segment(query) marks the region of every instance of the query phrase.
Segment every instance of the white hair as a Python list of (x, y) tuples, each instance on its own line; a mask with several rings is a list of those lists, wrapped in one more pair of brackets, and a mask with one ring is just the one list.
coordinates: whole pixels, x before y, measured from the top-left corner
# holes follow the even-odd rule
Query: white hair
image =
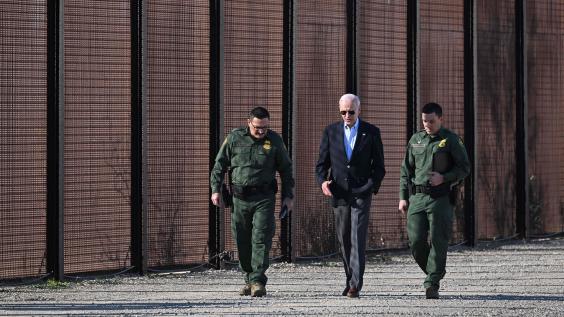
[(344, 101), (350, 101), (352, 100), (354, 106), (358, 109), (360, 106), (360, 101), (359, 97), (353, 94), (349, 93), (342, 95), (339, 101), (339, 103), (343, 102)]

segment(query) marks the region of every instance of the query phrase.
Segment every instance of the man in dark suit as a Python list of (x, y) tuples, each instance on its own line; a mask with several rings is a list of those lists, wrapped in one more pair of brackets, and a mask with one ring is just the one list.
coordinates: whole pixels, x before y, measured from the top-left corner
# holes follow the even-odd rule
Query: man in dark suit
[(377, 193), (385, 173), (383, 147), (379, 129), (373, 125), (359, 119), (360, 109), (360, 99), (354, 94), (344, 94), (339, 101), (339, 111), (343, 120), (332, 124), (325, 128), (320, 145), (319, 157), (316, 167), (316, 175), (317, 181), (326, 196), (331, 197), (335, 218), (337, 235), (346, 275), (346, 285), (342, 295), (350, 297), (358, 297), (363, 284), (363, 277), (365, 266), (365, 252), (370, 210), (372, 195)]

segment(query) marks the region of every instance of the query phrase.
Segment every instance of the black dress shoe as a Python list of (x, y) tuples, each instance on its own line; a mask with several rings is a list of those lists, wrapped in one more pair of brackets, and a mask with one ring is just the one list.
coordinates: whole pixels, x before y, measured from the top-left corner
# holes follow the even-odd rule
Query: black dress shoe
[(347, 296), (348, 293), (350, 288), (348, 286), (343, 290), (342, 295), (343, 296)]
[(347, 294), (347, 297), (352, 298), (358, 298), (359, 296), (359, 291), (358, 289), (353, 287), (354, 288), (350, 288)]

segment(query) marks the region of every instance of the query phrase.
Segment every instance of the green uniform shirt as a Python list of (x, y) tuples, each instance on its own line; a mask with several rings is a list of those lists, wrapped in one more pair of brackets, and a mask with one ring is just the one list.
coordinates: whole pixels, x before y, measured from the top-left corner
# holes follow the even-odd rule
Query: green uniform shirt
[(416, 185), (427, 185), (429, 178), (429, 173), (433, 171), (433, 154), (440, 152), (449, 152), (453, 164), (450, 170), (442, 174), (444, 178), (444, 183), (454, 183), (463, 180), (470, 172), (470, 163), (464, 146), (461, 139), (453, 132), (445, 128), (441, 128), (435, 137), (430, 135), (423, 130), (416, 133), (412, 136), (409, 142), (404, 160), (401, 167), (400, 174), (400, 200), (409, 200), (409, 183)]
[(276, 170), (280, 174), (282, 182), (282, 197), (292, 197), (292, 190), (294, 186), (294, 180), (292, 174), (292, 163), (287, 150), (281, 137), (274, 131), (268, 130), (266, 136), (262, 139), (256, 139), (251, 136), (248, 127), (241, 127), (233, 130), (226, 138), (217, 155), (214, 166), (211, 172), (210, 181), (212, 193), (219, 193), (221, 185), (223, 181), (225, 173), (229, 167), (231, 170), (231, 179), (234, 184), (242, 186), (253, 186), (269, 184), (274, 181)]

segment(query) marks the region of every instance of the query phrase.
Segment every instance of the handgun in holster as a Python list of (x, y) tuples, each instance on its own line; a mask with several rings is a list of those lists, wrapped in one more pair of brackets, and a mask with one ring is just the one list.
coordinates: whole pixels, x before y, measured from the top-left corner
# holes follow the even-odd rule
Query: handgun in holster
[[(433, 154), (432, 169), (435, 172), (437, 172), (443, 175), (448, 172), (453, 168), (453, 160), (451, 154), (448, 152), (437, 152)], [(454, 184), (448, 183), (444, 183), (437, 186), (432, 186), (429, 195), (435, 199), (446, 195), (450, 195), (449, 196), (450, 203), (454, 205), (456, 201), (456, 190), (454, 190)]]
[(411, 180), (411, 177), (409, 177), (408, 184), (407, 184), (409, 196), (410, 197), (416, 194), (415, 185)]

